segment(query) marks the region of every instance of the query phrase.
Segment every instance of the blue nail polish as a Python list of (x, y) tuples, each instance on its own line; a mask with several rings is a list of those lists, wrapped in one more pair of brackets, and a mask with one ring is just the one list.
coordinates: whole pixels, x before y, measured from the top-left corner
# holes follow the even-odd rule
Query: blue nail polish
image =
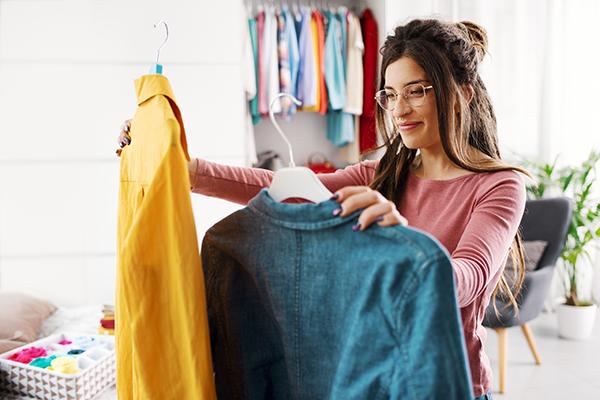
[(384, 217), (382, 216), (380, 216), (376, 218), (375, 221), (376, 222), (380, 222), (384, 220)]
[(124, 142), (128, 145), (130, 145), (130, 139), (126, 138), (125, 137)]
[(335, 194), (329, 199), (332, 200), (337, 200), (339, 198), (339, 194)]
[(332, 214), (335, 216), (338, 216), (343, 211), (342, 207), (337, 207), (339, 208), (334, 209)]
[(352, 228), (355, 231), (360, 230), (360, 229), (362, 225), (359, 220)]

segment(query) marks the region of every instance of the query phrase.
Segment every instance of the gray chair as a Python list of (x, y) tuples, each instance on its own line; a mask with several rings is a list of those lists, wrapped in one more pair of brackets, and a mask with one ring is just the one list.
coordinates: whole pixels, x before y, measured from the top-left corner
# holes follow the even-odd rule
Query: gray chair
[(501, 298), (496, 298), (494, 307), (494, 301), (490, 302), (484, 318), (483, 325), (492, 329), (498, 333), (499, 347), (499, 371), (500, 393), (504, 393), (507, 362), (507, 327), (520, 326), (528, 342), (537, 364), (541, 364), (534, 338), (529, 327), (528, 322), (539, 315), (542, 310), (552, 280), (555, 264), (563, 249), (572, 218), (572, 201), (566, 198), (549, 198), (543, 199), (528, 200), (521, 224), (521, 233), (523, 242), (540, 241), (545, 241), (547, 244), (537, 264), (525, 273), (523, 285), (519, 294), (516, 298), (519, 312), (515, 314), (514, 307)]

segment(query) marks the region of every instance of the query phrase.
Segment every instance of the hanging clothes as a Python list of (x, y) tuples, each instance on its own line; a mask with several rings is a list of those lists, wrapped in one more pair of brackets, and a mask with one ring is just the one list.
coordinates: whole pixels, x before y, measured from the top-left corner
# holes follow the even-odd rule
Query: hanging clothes
[(356, 115), (361, 115), (363, 111), (364, 81), (364, 71), (363, 66), (364, 44), (361, 30), (360, 19), (351, 12), (345, 14), (345, 21), (347, 21), (347, 39), (346, 72), (346, 97), (347, 101), (343, 111)]
[(189, 191), (189, 178), (186, 162), (189, 158), (186, 139), (181, 115), (168, 80), (161, 74), (143, 76), (135, 81), (138, 107), (131, 125), (131, 144), (121, 151), (117, 230), (117, 271), (115, 317), (115, 342), (117, 358), (117, 391), (119, 399), (216, 399), (207, 319), (204, 281)]
[(320, 103), (317, 112), (322, 115), (326, 114), (328, 106), (328, 98), (324, 67), (325, 63), (325, 34), (326, 32), (324, 26), (323, 17), (319, 10), (314, 10), (312, 15), (316, 22), (317, 30), (317, 39), (316, 41), (317, 47), (318, 67), (319, 81)]
[[(298, 73), (300, 61), (300, 57), (298, 43), (298, 38), (296, 32), (296, 25), (293, 17), (289, 10), (288, 6), (284, 4), (282, 11), (286, 23), (285, 30), (285, 36), (288, 46), (288, 56), (290, 75), (291, 82), (290, 87), (290, 93), (295, 97), (297, 97), (297, 89)], [(289, 117), (286, 119), (287, 123), (291, 121), (292, 117), (296, 112), (296, 106), (292, 101), (290, 104)]]
[(352, 12), (346, 13), (346, 20), (348, 24), (347, 56), (346, 83), (347, 103), (344, 112), (355, 115), (354, 120), (354, 128), (353, 139), (340, 149), (339, 155), (341, 160), (350, 164), (354, 164), (360, 162), (360, 116), (363, 110), (364, 80), (363, 60), (364, 46), (359, 18)]
[(315, 53), (313, 45), (312, 21), (311, 12), (308, 7), (301, 7), (302, 21), (302, 25), (299, 40), (299, 49), (300, 59), (298, 75), (297, 92), (297, 97), (302, 103), (302, 109), (307, 109), (313, 107), (317, 104), (317, 88), (318, 84), (317, 65), (315, 61)]
[(360, 119), (360, 151), (364, 152), (377, 146), (377, 136), (375, 122), (376, 102), (374, 98), (377, 89), (376, 86), (378, 71), (379, 48), (378, 41), (378, 27), (370, 9), (366, 8), (363, 12), (360, 19), (363, 39), (364, 43), (364, 62), (363, 66), (364, 72), (363, 105), (363, 110)]
[(263, 115), (268, 114), (268, 103), (266, 90), (267, 72), (265, 61), (264, 35), (265, 19), (265, 12), (261, 11), (256, 15), (257, 37), (257, 47), (258, 69), (258, 75), (259, 77), (257, 82), (258, 102), (258, 110), (261, 120)]
[(312, 112), (320, 112), (322, 106), (323, 96), (323, 85), (321, 84), (324, 79), (324, 62), (322, 49), (325, 48), (321, 46), (321, 42), (323, 39), (323, 28), (322, 19), (319, 12), (317, 10), (313, 10), (310, 14), (311, 48), (312, 48), (315, 76), (315, 80), (310, 83), (314, 85), (315, 95), (315, 102), (313, 106), (303, 106), (301, 111)]
[[(280, 85), (279, 64), (279, 59), (277, 42), (278, 34), (278, 23), (274, 7), (269, 7), (265, 12), (265, 20), (263, 42), (264, 53), (263, 54), (266, 71), (265, 91), (267, 106), (267, 110), (262, 118), (269, 118), (269, 109), (271, 102), (281, 91)], [(274, 102), (273, 109), (273, 113), (280, 113), (282, 109), (281, 102)]]
[(242, 57), (244, 76), (244, 89), (246, 101), (245, 103), (246, 107), (245, 127), (246, 133), (245, 143), (246, 151), (246, 166), (252, 166), (258, 161), (254, 131), (251, 101), (256, 98), (257, 94), (255, 63), (252, 42), (251, 31), (248, 18), (244, 7), (242, 16), (243, 20), (242, 23), (245, 24), (242, 52)]
[(329, 22), (329, 26), (325, 42), (324, 63), (324, 74), (328, 93), (329, 105), (329, 110), (340, 110), (344, 108), (347, 102), (346, 89), (346, 79), (344, 67), (344, 48), (343, 43), (345, 42), (342, 29), (342, 23), (339, 17), (326, 10), (325, 14), (328, 18)]
[(264, 188), (246, 207), (214, 225), (206, 234), (202, 246), (202, 260), (207, 282), (207, 298), (215, 363), (215, 380), (219, 399), (375, 399), (473, 399), (460, 315), (455, 294), (453, 270), (447, 252), (430, 236), (414, 229), (400, 226), (384, 227), (375, 225), (356, 233), (352, 228), (360, 211), (345, 217), (335, 217), (332, 212), (340, 205), (331, 200), (316, 204), (287, 204), (274, 202)]
[(257, 23), (256, 18), (250, 18), (248, 21), (249, 30), (254, 62), (256, 93), (255, 97), (251, 99), (250, 104), (250, 110), (254, 126), (260, 122), (261, 118), (258, 106), (259, 98), (259, 67), (258, 44), (258, 38)]
[[(289, 48), (288, 37), (286, 26), (286, 21), (285, 14), (282, 12), (276, 15), (278, 26), (278, 35), (277, 42), (280, 92), (285, 93), (292, 94), (292, 82), (290, 66)], [(281, 109), (280, 116), (285, 119), (289, 118), (291, 114), (291, 107), (293, 103), (291, 99), (287, 97), (280, 97)]]
[(346, 78), (346, 66), (344, 54), (345, 44), (347, 40), (345, 34), (347, 30), (345, 27), (346, 23), (345, 15), (329, 13), (329, 30), (327, 35), (325, 57), (325, 73), (327, 84), (329, 99), (329, 108), (327, 112), (327, 137), (334, 146), (343, 146), (354, 139), (354, 121), (353, 116), (343, 111), (344, 107), (347, 105)]

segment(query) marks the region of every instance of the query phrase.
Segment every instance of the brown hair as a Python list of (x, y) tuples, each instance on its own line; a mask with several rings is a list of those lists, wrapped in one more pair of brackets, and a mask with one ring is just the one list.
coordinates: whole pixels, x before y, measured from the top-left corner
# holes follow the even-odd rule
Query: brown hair
[[(463, 169), (478, 173), (512, 170), (531, 176), (524, 168), (509, 165), (502, 161), (498, 144), (496, 119), (492, 103), (485, 86), (478, 72), (478, 66), (487, 53), (488, 40), (485, 29), (469, 21), (453, 24), (434, 19), (419, 19), (397, 27), (387, 39), (381, 49), (382, 61), (380, 73), (379, 90), (385, 87), (385, 73), (388, 66), (402, 57), (408, 57), (415, 61), (428, 75), (434, 88), (440, 137), (444, 151), (452, 162)], [(400, 199), (403, 193), (410, 168), (417, 160), (417, 149), (410, 149), (404, 146), (400, 134), (389, 120), (386, 111), (377, 106), (376, 125), (386, 151), (381, 158), (370, 186), (392, 201)], [(521, 286), (524, 272), (524, 262), (520, 236), (517, 231), (510, 254), (518, 277), (513, 293), (503, 275), (494, 292), (494, 300), (498, 291), (507, 296), (517, 312), (516, 296)], [(472, 89), (473, 95), (469, 102), (465, 89), (468, 84)], [(475, 157), (476, 149), (485, 154), (485, 158)], [(460, 111), (455, 113), (456, 102)]]

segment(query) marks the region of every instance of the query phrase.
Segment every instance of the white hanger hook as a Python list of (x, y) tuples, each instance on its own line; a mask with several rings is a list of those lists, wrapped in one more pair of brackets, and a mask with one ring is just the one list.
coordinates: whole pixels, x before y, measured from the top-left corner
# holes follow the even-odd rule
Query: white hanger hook
[(294, 168), (295, 164), (293, 156), (292, 147), (291, 143), (286, 136), (282, 130), (277, 122), (273, 111), (273, 107), (276, 101), (278, 101), (281, 97), (285, 96), (290, 98), (297, 106), (301, 106), (302, 102), (300, 101), (292, 95), (288, 93), (279, 93), (276, 97), (272, 99), (269, 108), (269, 115), (272, 122), (276, 129), (284, 140), (288, 147), (290, 161), (289, 164), (290, 168)]
[(155, 29), (160, 23), (164, 24), (166, 31), (166, 36), (164, 41), (160, 48), (158, 49), (156, 61), (157, 65), (159, 63), (159, 59), (160, 53), (163, 48), (166, 44), (168, 40), (169, 36), (169, 32), (167, 23), (163, 20), (161, 20), (155, 24), (154, 27)]

